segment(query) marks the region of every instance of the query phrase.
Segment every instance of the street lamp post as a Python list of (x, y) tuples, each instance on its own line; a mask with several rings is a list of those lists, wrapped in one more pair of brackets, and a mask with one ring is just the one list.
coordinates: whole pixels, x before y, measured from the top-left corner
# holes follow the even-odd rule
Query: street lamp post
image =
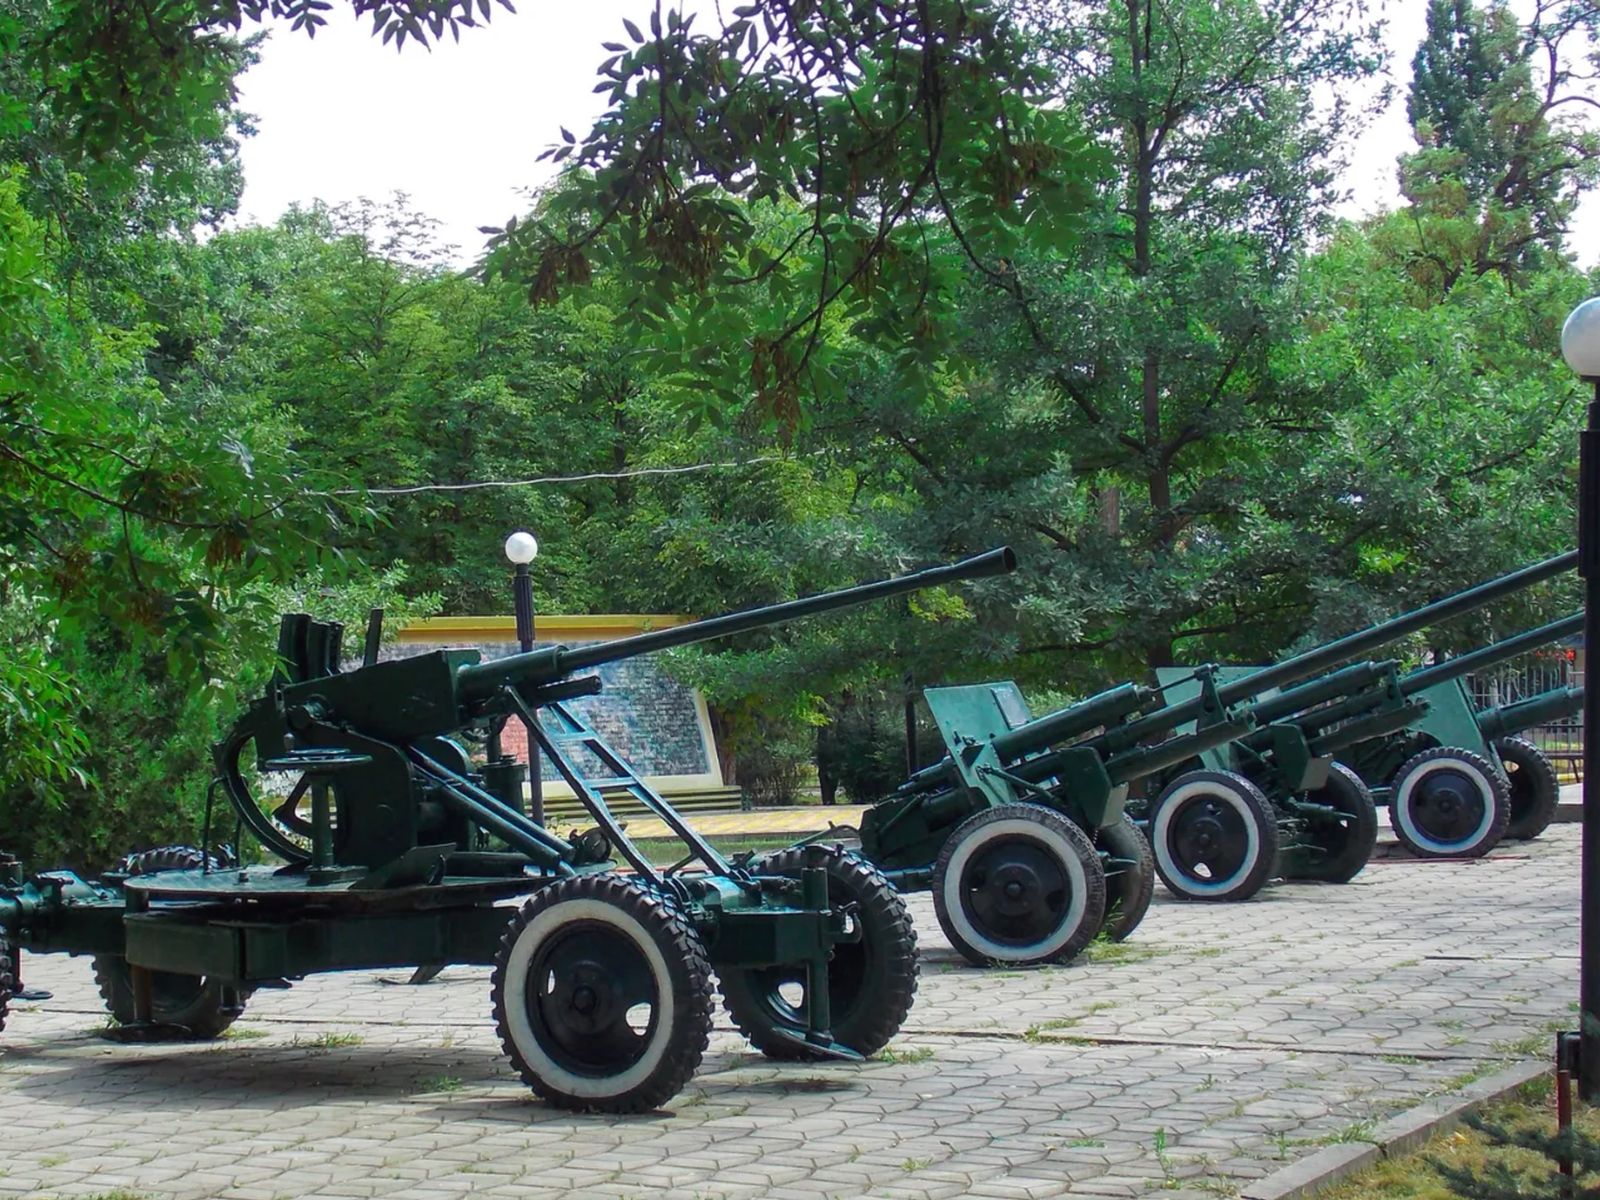
[(1587, 678), (1592, 657), (1600, 650), (1600, 300), (1599, 296), (1582, 303), (1569, 315), (1561, 334), (1562, 353), (1569, 366), (1596, 390), (1580, 437), (1578, 515), (1579, 572), (1584, 581), (1585, 620), (1584, 625), (1585, 682), (1582, 720), (1583, 736), (1580, 951), (1580, 1027), (1577, 1043), (1578, 1092), (1589, 1103), (1600, 1102), (1600, 777), (1600, 690)]
[[(535, 537), (524, 529), (510, 534), (505, 543), (505, 555), (514, 566), (513, 593), (517, 640), (521, 652), (525, 653), (533, 649), (535, 638), (534, 611), (530, 567), (538, 552), (538, 543)], [(543, 824), (544, 816), (539, 748), (531, 728), (528, 732), (529, 800), (529, 815), (535, 822)]]

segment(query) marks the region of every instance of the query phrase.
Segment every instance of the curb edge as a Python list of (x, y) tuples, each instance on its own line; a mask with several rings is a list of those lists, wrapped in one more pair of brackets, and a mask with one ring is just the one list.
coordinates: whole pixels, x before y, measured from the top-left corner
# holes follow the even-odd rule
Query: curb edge
[(1385, 1158), (1410, 1152), (1436, 1135), (1456, 1127), (1464, 1116), (1511, 1094), (1525, 1084), (1552, 1072), (1548, 1062), (1527, 1062), (1495, 1072), (1456, 1091), (1431, 1098), (1377, 1126), (1369, 1142), (1326, 1147), (1243, 1187), (1240, 1200), (1290, 1200), (1311, 1195)]

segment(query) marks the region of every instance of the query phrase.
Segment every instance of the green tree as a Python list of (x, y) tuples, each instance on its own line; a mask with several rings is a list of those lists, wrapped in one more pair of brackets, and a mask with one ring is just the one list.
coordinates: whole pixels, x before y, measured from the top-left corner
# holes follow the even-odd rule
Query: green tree
[(1042, 104), (1047, 75), (1028, 40), (995, 2), (951, 0), (906, 4), (888, 0), (754, 0), (703, 33), (693, 29), (708, 13), (656, 8), (647, 31), (625, 20), (628, 41), (609, 43), (599, 74), (611, 107), (582, 140), (567, 132), (548, 157), (573, 169), (534, 214), (492, 232), (489, 270), (521, 282), (534, 302), (548, 302), (599, 275), (635, 299), (620, 315), (656, 358), (657, 373), (684, 381), (678, 403), (697, 420), (739, 415), (791, 431), (802, 418), (801, 398), (837, 392), (829, 314), (840, 311), (852, 327), (911, 353), (936, 354), (955, 274), (927, 245), (939, 229), (953, 230), (961, 257), (986, 270), (1023, 244), (1058, 244), (1073, 234), (1094, 159), (1069, 110)]
[(1485, 175), (1495, 167), (1489, 159), (1488, 98), (1499, 75), (1485, 46), (1483, 19), (1471, 0), (1429, 0), (1425, 37), (1413, 59), (1413, 76), (1406, 109), (1414, 129), (1427, 130), (1432, 141), (1459, 151), (1475, 178), (1474, 183), (1480, 196), (1488, 191), (1491, 182)]
[(1304, 475), (1333, 400), (1298, 368), (1297, 349), (1306, 314), (1296, 279), (1307, 243), (1326, 223), (1345, 108), (1316, 104), (1313, 89), (1364, 77), (1376, 66), (1372, 33), (1335, 22), (1337, 6), (1314, 0), (1268, 5), (1046, 3), (1030, 11), (1058, 69), (1060, 107), (1079, 113), (1112, 165), (1080, 244), (1068, 256), (1018, 255), (999, 275), (973, 272), (947, 393), (931, 403), (870, 384), (857, 391), (877, 471), (891, 454), (936, 531), (1018, 542), (1032, 566), (1015, 628), (1028, 673), (1107, 677), (1240, 643), (1256, 646), (1288, 633), (1305, 610), (1307, 580), (1338, 565), (1336, 541), (1305, 537), (1307, 507), (1324, 507)]
[(1600, 101), (1584, 89), (1599, 55), (1600, 7), (1591, 0), (1565, 0), (1540, 6), (1525, 26), (1505, 0), (1494, 0), (1480, 12), (1467, 0), (1431, 5), (1428, 36), (1418, 54), (1408, 107), (1420, 149), (1401, 160), (1402, 189), (1417, 217), (1418, 254), (1433, 260), (1445, 290), (1463, 267), (1480, 274), (1494, 269), (1514, 283), (1519, 272), (1536, 268), (1544, 257), (1565, 253), (1564, 239), (1580, 197), (1600, 179), (1600, 132), (1582, 114), (1600, 109)]

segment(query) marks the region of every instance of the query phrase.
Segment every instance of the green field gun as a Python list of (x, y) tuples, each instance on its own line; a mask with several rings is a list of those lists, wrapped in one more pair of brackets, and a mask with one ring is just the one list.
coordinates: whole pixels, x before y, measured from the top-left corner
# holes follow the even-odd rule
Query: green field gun
[[(1249, 899), (1274, 875), (1345, 883), (1365, 866), (1377, 834), (1376, 802), (1362, 774), (1343, 761), (1364, 746), (1390, 744), (1429, 717), (1430, 695), (1392, 662), (1362, 662), (1333, 669), (1414, 632), (1474, 610), (1571, 569), (1576, 557), (1570, 553), (1533, 565), (1264, 668), (1218, 667), (1218, 697), (1224, 704), (1242, 704), (1257, 726), (1243, 737), (1214, 746), (1160, 779), (1131, 809), (1150, 840), (1158, 876), (1174, 895), (1193, 900), (1235, 901)], [(1505, 782), (1496, 765), (1444, 754), (1415, 766), (1431, 782), (1415, 796), (1424, 805), (1462, 794), (1469, 769), (1484, 812), (1507, 808)], [(1507, 658), (1530, 647), (1518, 638), (1515, 645), (1486, 648), (1476, 665)], [(1430, 682), (1436, 686), (1474, 669), (1473, 664), (1451, 659)], [(1177, 667), (1158, 674), (1171, 681), (1168, 701), (1181, 703), (1186, 690)]]
[[(901, 1026), (916, 990), (915, 937), (901, 897), (871, 865), (837, 847), (810, 846), (766, 860), (758, 870), (726, 858), (700, 836), (567, 703), (600, 688), (598, 677), (579, 674), (605, 663), (731, 635), (914, 590), (1012, 571), (1016, 560), (1004, 547), (950, 566), (597, 645), (542, 648), (484, 663), (476, 651), (447, 649), (381, 662), (371, 627), (363, 666), (340, 670), (340, 627), (293, 613), (280, 625), (281, 674), (215, 749), (216, 780), (238, 823), (284, 865), (241, 866), (232, 856), (175, 846), (131, 856), (98, 882), (55, 871), (25, 881), (20, 863), (0, 857), (0, 1023), (22, 951), (89, 954), (114, 1020), (128, 1037), (219, 1036), (256, 990), (320, 972), (460, 963), (492, 966), (492, 1005), (504, 1051), (533, 1091), (561, 1107), (626, 1112), (655, 1108), (677, 1094), (697, 1070), (711, 1032), (714, 970), (732, 1019), (755, 1046), (775, 1059), (859, 1059), (882, 1048)], [(509, 719), (519, 719), (590, 813), (595, 827), (565, 841), (523, 812), (524, 764), (505, 757), (475, 767), (461, 739), (487, 736)], [(654, 866), (626, 836), (605, 798), (631, 794), (684, 842), (685, 858), (667, 869)], [(270, 775), (293, 783), (268, 799), (257, 794)]]
[(1343, 756), (1344, 762), (1361, 776), (1379, 802), (1389, 803), (1395, 836), (1414, 853), (1423, 857), (1474, 857), (1488, 852), (1503, 837), (1525, 840), (1539, 836), (1554, 818), (1560, 793), (1555, 769), (1544, 753), (1517, 733), (1571, 716), (1582, 708), (1583, 689), (1560, 686), (1517, 702), (1479, 709), (1466, 686), (1466, 677), (1582, 632), (1583, 618), (1581, 612), (1406, 674), (1398, 681), (1401, 694), (1421, 704), (1423, 711), (1403, 729), (1387, 737), (1364, 741)]
[[(1014, 682), (926, 689), (923, 695), (949, 753), (938, 763), (917, 773), (862, 816), (860, 851), (902, 890), (932, 889), (937, 918), (954, 947), (975, 964), (1064, 962), (1077, 954), (1098, 934), (1119, 941), (1135, 929), (1148, 909), (1154, 881), (1149, 849), (1123, 812), (1130, 784), (1247, 731), (1251, 721), (1223, 707), (1207, 671), (1196, 673), (1197, 693), (1184, 704), (1162, 707), (1160, 690), (1128, 683), (1036, 719)], [(1203, 727), (1179, 738), (1167, 736), (1185, 722)]]

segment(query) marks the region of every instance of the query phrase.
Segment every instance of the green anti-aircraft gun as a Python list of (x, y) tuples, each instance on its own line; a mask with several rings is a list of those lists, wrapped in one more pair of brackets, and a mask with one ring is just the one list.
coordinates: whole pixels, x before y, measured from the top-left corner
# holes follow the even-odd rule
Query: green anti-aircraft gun
[[(503, 1047), (528, 1085), (555, 1105), (623, 1112), (654, 1108), (678, 1092), (698, 1068), (711, 1030), (713, 969), (734, 1022), (770, 1057), (858, 1059), (885, 1046), (909, 1011), (916, 985), (915, 939), (902, 900), (877, 870), (843, 850), (813, 845), (751, 868), (725, 858), (685, 823), (565, 702), (600, 690), (598, 677), (578, 674), (602, 664), (941, 584), (1012, 571), (1015, 557), (1004, 548), (946, 567), (598, 645), (550, 647), (483, 663), (475, 651), (443, 650), (380, 663), (371, 629), (364, 666), (340, 671), (340, 627), (290, 614), (279, 630), (283, 672), (216, 749), (217, 780), (239, 820), (283, 866), (249, 866), (179, 847), (134, 856), (97, 883), (56, 871), (25, 882), (21, 865), (0, 855), (0, 1028), (17, 978), (17, 951), (89, 954), (113, 1016), (130, 1037), (220, 1035), (256, 988), (319, 972), (457, 963), (493, 965), (492, 1002)], [(523, 813), (524, 765), (504, 757), (476, 770), (457, 738), (495, 728), (519, 717), (595, 820), (595, 827), (569, 843)], [(661, 870), (639, 853), (608, 810), (605, 796), (634, 795), (686, 844), (685, 860)], [(278, 772), (298, 782), (268, 810), (252, 794), (252, 776)]]
[[(1509, 785), (1499, 758), (1485, 741), (1512, 731), (1518, 715), (1541, 719), (1550, 709), (1572, 703), (1570, 696), (1542, 698), (1513, 714), (1485, 714), (1486, 723), (1503, 727), (1485, 734), (1474, 720), (1441, 722), (1429, 715), (1432, 703), (1444, 703), (1466, 673), (1512, 657), (1571, 630), (1562, 621), (1405, 676), (1393, 662), (1365, 662), (1317, 675), (1421, 629), (1476, 609), (1571, 569), (1576, 556), (1567, 554), (1541, 562), (1265, 668), (1217, 668), (1217, 694), (1255, 717), (1256, 727), (1241, 738), (1218, 744), (1157, 780), (1153, 799), (1136, 801), (1132, 809), (1149, 836), (1158, 873), (1173, 895), (1194, 900), (1248, 900), (1274, 875), (1344, 883), (1366, 864), (1378, 827), (1370, 782), (1384, 785), (1397, 833), (1412, 830), (1421, 851), (1460, 857), (1487, 852), (1500, 837), (1510, 813)], [(1170, 702), (1183, 702), (1185, 687), (1178, 668), (1162, 674)]]

